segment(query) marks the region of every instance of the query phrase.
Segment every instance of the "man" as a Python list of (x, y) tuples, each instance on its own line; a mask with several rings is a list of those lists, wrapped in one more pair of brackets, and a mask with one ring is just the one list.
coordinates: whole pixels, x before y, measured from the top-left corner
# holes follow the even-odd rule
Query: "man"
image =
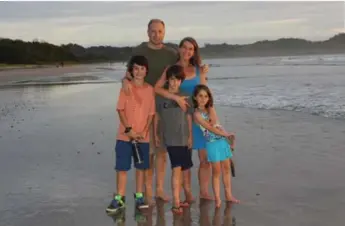
[[(149, 41), (140, 45), (133, 49), (132, 55), (143, 55), (148, 59), (149, 69), (147, 76), (145, 77), (145, 81), (151, 85), (154, 86), (163, 73), (165, 68), (176, 63), (178, 59), (178, 54), (176, 50), (165, 45), (163, 42), (165, 34), (165, 23), (159, 19), (151, 19), (148, 24), (147, 31)], [(165, 201), (169, 200), (164, 191), (164, 180), (166, 165), (167, 152), (165, 147), (161, 145), (160, 147), (155, 147), (155, 143), (153, 133), (153, 124), (150, 130), (151, 135), (150, 144), (150, 168), (145, 178), (146, 197), (150, 203), (152, 199), (152, 181), (154, 156), (156, 156), (156, 197)], [(137, 98), (139, 97), (131, 87), (130, 81), (131, 77), (128, 71), (122, 81), (122, 85), (127, 95), (133, 95)], [(186, 103), (182, 98), (179, 104)], [(208, 71), (207, 65), (203, 70)]]

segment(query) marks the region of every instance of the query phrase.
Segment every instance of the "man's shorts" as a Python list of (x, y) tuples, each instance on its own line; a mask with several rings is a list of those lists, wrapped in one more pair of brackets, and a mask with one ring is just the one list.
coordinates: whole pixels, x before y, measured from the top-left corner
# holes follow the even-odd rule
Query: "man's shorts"
[[(116, 156), (115, 165), (115, 170), (120, 171), (128, 171), (131, 169), (133, 154), (134, 156), (134, 149), (132, 143), (128, 141), (117, 140), (116, 142), (115, 151)], [(138, 169), (144, 170), (149, 168), (149, 143), (138, 143), (138, 148), (143, 161), (143, 162), (139, 164), (135, 163), (135, 168)]]
[(171, 164), (171, 168), (181, 167), (182, 171), (190, 169), (193, 165), (192, 158), (192, 150), (190, 149), (186, 146), (168, 146), (167, 149), (169, 156)]
[(166, 152), (166, 148), (164, 144), (163, 143), (163, 138), (162, 133), (158, 132), (158, 133), (160, 140), (160, 146), (158, 147), (156, 147), (155, 142), (155, 137), (153, 131), (153, 122), (151, 127), (150, 125), (149, 134), (150, 132), (150, 154), (156, 154), (158, 152)]

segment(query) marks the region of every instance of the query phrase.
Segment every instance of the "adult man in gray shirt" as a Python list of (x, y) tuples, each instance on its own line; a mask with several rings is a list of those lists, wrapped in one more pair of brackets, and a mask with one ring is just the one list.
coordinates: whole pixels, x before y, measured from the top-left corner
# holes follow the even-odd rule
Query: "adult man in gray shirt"
[[(186, 112), (183, 111), (175, 101), (159, 96), (156, 99), (156, 114), (154, 124), (154, 130), (156, 146), (165, 146), (168, 152), (171, 164), (172, 171), (173, 203), (173, 211), (179, 212), (181, 211), (180, 206), (188, 206), (193, 200), (191, 188), (190, 168), (193, 166), (191, 153), (192, 141), (192, 112), (191, 108)], [(166, 72), (168, 87), (168, 91), (182, 96), (179, 89), (181, 83), (185, 77), (183, 68), (178, 65), (172, 65)], [(182, 178), (181, 172), (183, 172), (183, 187), (185, 192), (186, 200), (181, 203), (179, 197)]]

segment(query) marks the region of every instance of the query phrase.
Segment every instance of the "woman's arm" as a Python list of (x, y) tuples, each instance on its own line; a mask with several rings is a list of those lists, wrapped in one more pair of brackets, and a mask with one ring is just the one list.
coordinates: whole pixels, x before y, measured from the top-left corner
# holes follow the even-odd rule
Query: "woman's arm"
[(194, 115), (194, 119), (196, 123), (202, 126), (206, 129), (218, 135), (228, 137), (229, 135), (228, 133), (222, 130), (217, 128), (218, 127), (214, 127), (208, 122), (203, 118), (199, 112), (195, 112)]
[(169, 91), (163, 88), (165, 83), (166, 83), (166, 73), (167, 67), (163, 72), (163, 73), (160, 78), (157, 82), (154, 87), (155, 92), (160, 95), (168, 99), (174, 100), (176, 101), (177, 97), (178, 99), (178, 96), (172, 93), (168, 92)]
[(165, 69), (162, 75), (155, 85), (154, 89), (156, 93), (168, 99), (170, 99), (176, 101), (177, 103), (184, 112), (186, 112), (189, 105), (187, 101), (186, 100), (187, 97), (179, 96), (175, 94), (168, 92), (169, 91), (163, 88), (166, 81), (166, 70), (168, 69)]
[(207, 71), (204, 69), (200, 67), (199, 69), (200, 73), (200, 84), (205, 85), (207, 85), (207, 74), (208, 68)]

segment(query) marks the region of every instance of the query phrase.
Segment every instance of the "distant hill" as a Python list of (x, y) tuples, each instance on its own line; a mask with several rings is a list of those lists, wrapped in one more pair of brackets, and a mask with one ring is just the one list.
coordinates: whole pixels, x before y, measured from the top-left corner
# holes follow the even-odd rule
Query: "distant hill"
[[(61, 62), (90, 63), (95, 62), (108, 62), (125, 61), (129, 59), (133, 47), (94, 46), (86, 48), (77, 44), (70, 44), (58, 46), (49, 43), (36, 40), (29, 42), (25, 42), (21, 40), (15, 40), (3, 38), (0, 41), (0, 64), (55, 64)], [(292, 55), (311, 54), (345, 53), (345, 33), (340, 33), (327, 40), (314, 42), (302, 39), (292, 38), (283, 38), (271, 41), (267, 40), (259, 41), (251, 44), (241, 45), (230, 45), (225, 43), (221, 44), (206, 44), (200, 50), (203, 58), (241, 57), (258, 56)], [(174, 48), (178, 48), (177, 44), (173, 43), (165, 43)]]

